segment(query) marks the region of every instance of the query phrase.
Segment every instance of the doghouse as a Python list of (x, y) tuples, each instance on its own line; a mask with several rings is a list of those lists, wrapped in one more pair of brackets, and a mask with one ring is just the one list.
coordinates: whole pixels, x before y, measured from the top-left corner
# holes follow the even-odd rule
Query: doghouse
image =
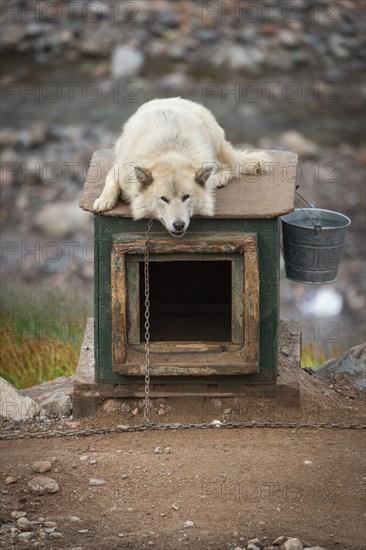
[[(149, 244), (150, 350), (151, 364), (150, 398), (182, 397), (188, 398), (237, 397), (265, 391), (268, 396), (295, 389), (279, 381), (281, 362), (279, 351), (281, 334), (279, 311), (279, 277), (280, 263), (279, 216), (293, 210), (296, 176), (297, 156), (289, 152), (271, 151), (270, 173), (265, 176), (245, 176), (216, 191), (216, 212), (213, 218), (193, 218), (185, 236), (178, 239), (170, 235), (158, 221), (153, 222)], [(91, 414), (107, 399), (140, 400), (144, 397), (145, 352), (145, 288), (144, 267), (147, 220), (132, 221), (127, 203), (119, 202), (113, 210), (95, 216), (95, 302), (94, 325), (89, 320), (74, 389), (74, 413), (75, 417)], [(107, 171), (113, 162), (113, 150), (102, 150), (94, 154), (80, 200), (81, 208), (92, 213), (92, 204), (101, 192)], [(299, 344), (300, 336), (298, 332), (291, 337), (295, 347)], [(90, 356), (94, 347), (94, 358)]]

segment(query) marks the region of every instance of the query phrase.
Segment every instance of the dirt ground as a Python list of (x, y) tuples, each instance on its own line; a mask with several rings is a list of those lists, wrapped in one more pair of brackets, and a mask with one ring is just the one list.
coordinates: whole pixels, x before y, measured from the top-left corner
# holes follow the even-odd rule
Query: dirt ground
[[(19, 541), (17, 532), (12, 539), (8, 527), (0, 537), (3, 547), (38, 547), (70, 550), (75, 548), (100, 550), (156, 548), (164, 550), (187, 548), (195, 550), (244, 548), (249, 539), (268, 537), (270, 543), (281, 535), (298, 537), (307, 545), (321, 546), (329, 550), (364, 550), (366, 541), (364, 522), (365, 500), (365, 430), (345, 429), (230, 429), (215, 428), (207, 430), (184, 430), (150, 431), (58, 439), (1, 441), (1, 464), (2, 516), (4, 524), (15, 523), (10, 514), (15, 510), (25, 510), (30, 521), (55, 521), (62, 538), (53, 539), (51, 535), (39, 535), (45, 524), (34, 524), (34, 536), (28, 544)], [(301, 410), (304, 416), (293, 420), (364, 422), (364, 400), (362, 396), (302, 373)], [(37, 474), (32, 474), (31, 465), (36, 460), (53, 460), (52, 471), (45, 474), (58, 482), (60, 489), (58, 493), (35, 497), (27, 488), (28, 481)], [(105, 414), (81, 421), (78, 428), (126, 424), (126, 418), (121, 414)], [(12, 475), (18, 479), (14, 484), (4, 485), (5, 477)], [(106, 482), (99, 485), (89, 483), (92, 478)], [(317, 403), (318, 407), (316, 418), (309, 417)], [(193, 526), (184, 526), (187, 521), (193, 522)], [(81, 521), (69, 519), (76, 515)]]

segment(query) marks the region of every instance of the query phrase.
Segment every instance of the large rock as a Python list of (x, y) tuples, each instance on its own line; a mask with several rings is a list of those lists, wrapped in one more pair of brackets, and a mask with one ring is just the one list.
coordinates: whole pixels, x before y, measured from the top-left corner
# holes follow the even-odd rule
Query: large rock
[(157, 86), (159, 90), (163, 92), (167, 92), (177, 94), (182, 94), (192, 92), (195, 86), (195, 82), (193, 78), (183, 72), (179, 71), (174, 71), (176, 72), (169, 73), (165, 75), (158, 81)]
[(265, 58), (264, 54), (258, 49), (247, 47), (237, 44), (231, 44), (227, 43), (218, 47), (211, 58), (212, 63), (220, 67), (227, 68), (235, 72), (245, 71), (246, 72), (257, 73)]
[(299, 539), (295, 538), (290, 538), (283, 544), (282, 549), (283, 550), (303, 550), (303, 545)]
[(39, 415), (40, 409), (39, 405), (32, 399), (28, 397), (24, 397), (10, 384), (2, 378), (0, 378), (0, 415), (8, 419), (18, 420), (22, 420), (22, 421), (33, 418), (35, 416)]
[(285, 149), (288, 149), (302, 156), (307, 157), (315, 157), (319, 156), (319, 153), (317, 144), (309, 140), (297, 131), (289, 130), (290, 131), (283, 132), (280, 136), (280, 142)]
[(61, 391), (52, 395), (45, 400), (41, 402), (41, 408), (47, 415), (51, 417), (55, 417), (59, 418), (65, 416), (70, 416), (72, 411), (72, 402), (70, 396), (65, 394)]
[(74, 234), (78, 231), (87, 231), (91, 228), (92, 218), (81, 211), (76, 201), (61, 201), (59, 202), (46, 204), (38, 213), (36, 217), (36, 227), (46, 235), (58, 239), (62, 239)]
[(140, 50), (130, 46), (117, 46), (113, 52), (111, 64), (111, 69), (112, 77), (118, 79), (134, 77), (140, 74), (144, 64), (144, 54)]
[(359, 390), (362, 391), (366, 390), (366, 343), (364, 343), (353, 347), (340, 357), (326, 362), (318, 369), (314, 373), (315, 375), (332, 381), (338, 377), (348, 378), (346, 379)]

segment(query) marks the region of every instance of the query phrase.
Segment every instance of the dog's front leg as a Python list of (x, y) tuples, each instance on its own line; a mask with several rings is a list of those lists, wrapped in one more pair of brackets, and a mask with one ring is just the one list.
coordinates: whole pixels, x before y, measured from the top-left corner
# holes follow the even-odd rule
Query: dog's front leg
[(232, 178), (236, 177), (236, 175), (233, 171), (229, 169), (229, 167), (222, 163), (216, 163), (213, 173), (209, 177), (207, 181), (207, 186), (213, 189), (224, 187)]
[(103, 212), (112, 209), (115, 205), (117, 201), (121, 191), (118, 175), (118, 164), (115, 164), (109, 171), (107, 175), (105, 185), (101, 194), (99, 198), (94, 201), (93, 207), (94, 212)]

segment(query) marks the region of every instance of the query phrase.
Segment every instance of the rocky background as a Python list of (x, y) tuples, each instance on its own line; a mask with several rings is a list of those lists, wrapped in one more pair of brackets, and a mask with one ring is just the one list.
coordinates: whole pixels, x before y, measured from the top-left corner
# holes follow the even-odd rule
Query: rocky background
[(336, 344), (344, 348), (362, 341), (364, 329), (365, 288), (364, 211), (364, 177), (365, 161), (363, 127), (364, 84), (360, 76), (365, 60), (365, 3), (360, 0), (268, 2), (238, 1), (213, 2), (197, 1), (53, 1), (5, 1), (1, 6), (2, 27), (1, 50), (3, 58), (1, 78), (2, 128), (0, 135), (1, 157), (1, 178), (2, 266), (4, 281), (23, 286), (43, 282), (67, 288), (73, 286), (92, 296), (93, 280), (92, 242), (93, 238), (92, 218), (78, 209), (78, 198), (93, 151), (113, 145), (123, 123), (140, 104), (152, 98), (178, 95), (201, 102), (211, 109), (233, 143), (250, 147), (290, 149), (300, 154), (299, 192), (310, 202), (324, 208), (343, 212), (352, 219), (345, 246), (337, 282), (329, 286), (312, 287), (281, 280), (282, 317), (302, 317), (304, 341), (319, 344)]

